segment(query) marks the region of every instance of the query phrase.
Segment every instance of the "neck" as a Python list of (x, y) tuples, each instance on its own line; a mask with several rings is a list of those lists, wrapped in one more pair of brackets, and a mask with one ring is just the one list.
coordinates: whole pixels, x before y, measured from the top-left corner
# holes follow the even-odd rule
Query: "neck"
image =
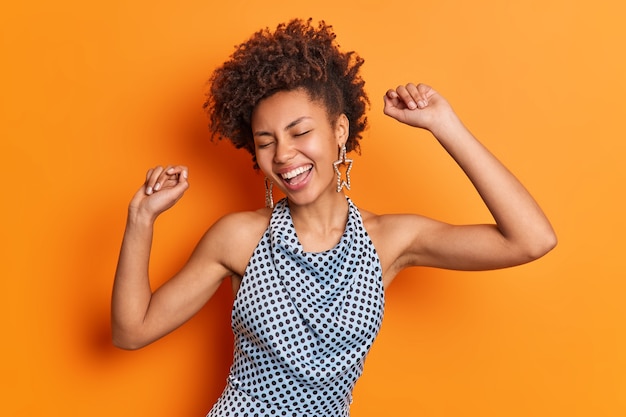
[(308, 241), (312, 247), (323, 246), (328, 246), (329, 241), (336, 243), (345, 230), (349, 206), (346, 198), (344, 194), (334, 192), (326, 197), (317, 199), (314, 203), (303, 205), (297, 205), (289, 202), (290, 211), (294, 226), (304, 246), (304, 240)]

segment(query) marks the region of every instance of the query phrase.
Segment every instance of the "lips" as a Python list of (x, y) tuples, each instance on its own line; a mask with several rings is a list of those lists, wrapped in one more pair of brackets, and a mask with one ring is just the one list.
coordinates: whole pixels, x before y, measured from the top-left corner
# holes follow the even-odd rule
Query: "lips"
[(295, 185), (299, 183), (304, 180), (312, 168), (312, 165), (305, 165), (307, 166), (302, 166), (281, 174), (280, 175), (285, 182), (291, 185)]

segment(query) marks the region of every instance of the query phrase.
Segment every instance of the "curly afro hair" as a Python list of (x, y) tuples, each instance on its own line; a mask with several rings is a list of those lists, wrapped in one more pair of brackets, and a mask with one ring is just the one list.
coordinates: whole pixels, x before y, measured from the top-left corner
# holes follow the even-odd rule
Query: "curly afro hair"
[(365, 61), (354, 52), (341, 52), (335, 40), (336, 36), (331, 27), (322, 20), (315, 29), (311, 20), (295, 19), (279, 25), (273, 33), (267, 28), (257, 32), (247, 41), (238, 46), (227, 62), (214, 71), (209, 81), (210, 87), (203, 107), (209, 115), (211, 138), (229, 139), (236, 148), (244, 148), (251, 154), (255, 169), (258, 169), (251, 126), (252, 111), (259, 102), (277, 92), (304, 88), (312, 100), (321, 102), (327, 110), (330, 121), (344, 113), (350, 122), (349, 137), (346, 144), (347, 151), (359, 150), (359, 141), (367, 125), (366, 110), (370, 103), (364, 89), (364, 82), (358, 72)]

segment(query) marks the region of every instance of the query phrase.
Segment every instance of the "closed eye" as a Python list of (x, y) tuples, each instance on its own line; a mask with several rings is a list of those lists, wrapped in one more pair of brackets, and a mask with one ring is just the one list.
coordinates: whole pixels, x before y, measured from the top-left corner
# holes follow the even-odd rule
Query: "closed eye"
[(294, 134), (295, 137), (298, 137), (303, 136), (309, 133), (310, 132), (312, 131), (310, 130), (309, 130), (299, 133)]
[(275, 141), (268, 135), (262, 135), (267, 137), (263, 138), (265, 139), (258, 140), (255, 144), (255, 145), (257, 149), (261, 149), (266, 148), (272, 145)]

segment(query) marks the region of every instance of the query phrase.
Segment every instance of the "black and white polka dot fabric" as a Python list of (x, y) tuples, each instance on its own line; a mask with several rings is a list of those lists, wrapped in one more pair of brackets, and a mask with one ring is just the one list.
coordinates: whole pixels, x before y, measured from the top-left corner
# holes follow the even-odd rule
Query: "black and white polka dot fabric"
[(250, 260), (233, 306), (232, 325), (235, 337), (234, 359), (226, 388), (208, 416), (275, 416), (348, 417), (353, 387), (362, 373), (365, 358), (380, 328), (384, 306), (381, 266), (375, 249), (363, 226), (359, 211), (348, 198), (349, 214), (345, 232), (336, 247), (321, 253), (304, 252), (295, 232), (287, 202), (284, 198), (275, 207), (268, 227)]

